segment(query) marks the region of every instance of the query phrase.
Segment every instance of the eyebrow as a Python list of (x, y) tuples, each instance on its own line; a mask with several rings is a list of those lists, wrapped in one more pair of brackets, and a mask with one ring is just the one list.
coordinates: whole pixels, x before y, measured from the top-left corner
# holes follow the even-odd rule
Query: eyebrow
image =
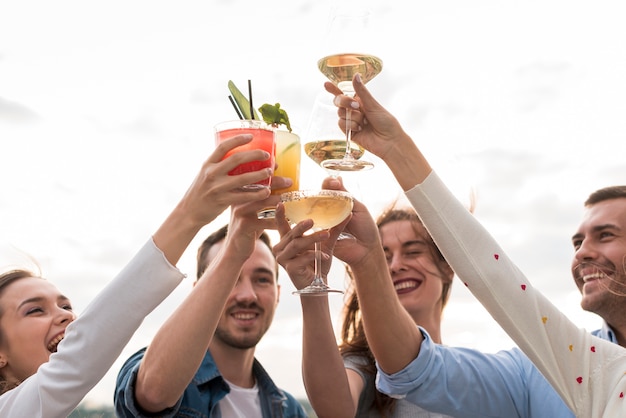
[[(18, 310), (23, 306), (30, 303), (35, 303), (39, 302), (40, 303), (45, 300), (45, 298), (41, 296), (37, 296), (35, 297), (29, 298), (23, 301), (19, 304), (17, 308)], [(59, 295), (57, 298), (57, 303), (62, 302), (70, 302), (69, 298), (63, 295)]]
[(275, 272), (268, 268), (260, 267), (254, 269), (254, 273), (266, 273), (273, 276), (275, 275)]
[[(409, 247), (415, 245), (428, 245), (428, 243), (426, 241), (422, 240), (410, 240), (412, 241), (408, 241), (401, 244), (401, 247), (404, 248)], [(384, 250), (385, 249), (389, 248), (389, 246), (383, 246)]]
[[(604, 224), (595, 226), (591, 229), (592, 233), (594, 233), (599, 232), (605, 230), (614, 230), (619, 231), (620, 229), (617, 225), (613, 224)], [(577, 233), (572, 236), (572, 240), (580, 239), (585, 235), (582, 233)]]

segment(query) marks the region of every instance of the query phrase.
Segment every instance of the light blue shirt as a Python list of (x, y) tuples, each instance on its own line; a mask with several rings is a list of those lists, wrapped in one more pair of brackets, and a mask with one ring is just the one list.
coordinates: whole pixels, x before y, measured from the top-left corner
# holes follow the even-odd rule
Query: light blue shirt
[[(420, 328), (424, 337), (418, 356), (402, 370), (392, 375), (385, 374), (379, 367), (376, 384), (380, 391), (396, 398), (403, 398), (428, 410), (456, 417), (475, 418), (504, 417), (509, 418), (574, 418), (575, 416), (548, 382), (522, 351), (516, 348), (491, 354), (472, 349), (449, 347), (433, 343), (426, 331)], [(614, 333), (606, 324), (602, 328), (593, 332), (595, 336), (617, 343)]]

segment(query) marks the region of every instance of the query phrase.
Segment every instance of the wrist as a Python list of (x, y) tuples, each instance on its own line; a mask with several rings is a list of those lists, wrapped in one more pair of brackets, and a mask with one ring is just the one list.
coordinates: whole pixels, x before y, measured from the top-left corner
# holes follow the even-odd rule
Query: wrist
[(403, 132), (400, 136), (394, 140), (394, 144), (388, 153), (384, 156), (383, 160), (391, 170), (400, 185), (405, 192), (421, 182), (427, 177), (431, 170), (430, 166), (411, 137)]

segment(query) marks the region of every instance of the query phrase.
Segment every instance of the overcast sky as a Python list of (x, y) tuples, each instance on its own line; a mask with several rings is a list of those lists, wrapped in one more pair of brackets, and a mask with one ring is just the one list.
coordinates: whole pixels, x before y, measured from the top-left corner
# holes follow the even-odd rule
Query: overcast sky
[[(316, 66), (332, 2), (315, 0), (251, 1), (84, 1), (0, 1), (0, 267), (37, 260), (44, 274), (72, 299), (78, 313), (149, 238), (182, 195), (213, 147), (213, 124), (237, 117), (228, 101), (228, 79), (243, 87), (252, 79), (255, 104), (281, 102), (297, 132), (304, 136), (311, 108), (325, 80)], [(466, 202), (472, 189), (477, 197), (475, 213), (529, 277), (531, 281), (582, 326), (592, 330), (601, 324), (596, 316), (582, 313), (569, 271), (572, 249), (570, 238), (578, 224), (586, 196), (599, 187), (625, 183), (624, 139), (626, 135), (626, 26), (622, 23), (626, 6), (620, 1), (568, 1), (458, 0), (394, 2), (370, 0), (375, 19), (373, 49), (384, 60), (384, 71), (369, 84), (372, 93), (396, 115), (458, 197)], [(284, 273), (280, 279), (283, 289), (274, 324), (257, 349), (257, 356), (280, 385), (297, 396), (305, 396), (300, 373), (301, 318), (298, 298), (291, 295), (293, 287)], [(444, 317), (443, 342), (493, 351), (512, 347), (512, 343), (458, 280)], [(106, 378), (86, 398), (93, 403), (111, 403), (115, 376), (125, 358), (148, 343), (164, 319), (192, 288), (189, 278), (145, 322)], [(376, 214), (402, 193), (380, 160), (366, 153), (376, 165), (374, 170), (346, 177), (347, 186)], [(195, 250), (202, 239), (228, 219), (225, 215), (202, 231), (178, 265), (193, 278)], [(303, 160), (303, 187), (318, 187), (326, 173), (311, 161)], [(337, 322), (342, 296), (332, 295)], [(338, 269), (330, 280), (340, 286), (343, 279)]]

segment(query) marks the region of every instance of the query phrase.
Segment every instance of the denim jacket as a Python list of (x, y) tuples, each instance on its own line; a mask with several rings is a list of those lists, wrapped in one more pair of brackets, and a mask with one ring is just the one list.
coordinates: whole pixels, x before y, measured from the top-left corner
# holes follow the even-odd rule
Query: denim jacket
[[(136, 378), (140, 363), (145, 353), (145, 348), (140, 350), (129, 358), (122, 367), (118, 375), (114, 397), (115, 410), (118, 417), (157, 417), (161, 418), (178, 417), (186, 417), (221, 418), (221, 412), (217, 406), (219, 402), (231, 389), (222, 377), (211, 354), (207, 351), (202, 363), (191, 382), (175, 406), (155, 414), (150, 414), (142, 411), (135, 401), (134, 390)], [(291, 395), (276, 386), (259, 362), (255, 358), (253, 366), (253, 373), (257, 381), (263, 418), (303, 418), (308, 417), (299, 402)]]

